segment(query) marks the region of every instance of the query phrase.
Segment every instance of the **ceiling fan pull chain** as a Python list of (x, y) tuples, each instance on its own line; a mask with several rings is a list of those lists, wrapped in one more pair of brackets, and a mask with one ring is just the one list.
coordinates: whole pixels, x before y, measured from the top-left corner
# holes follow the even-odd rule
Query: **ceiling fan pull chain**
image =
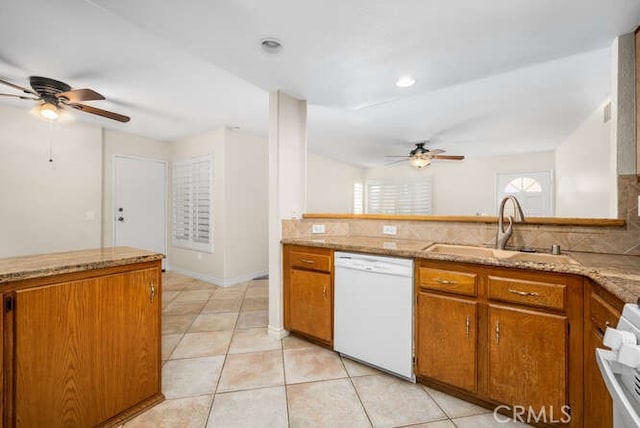
[(49, 121), (49, 164), (51, 165), (53, 164), (52, 145), (53, 121)]

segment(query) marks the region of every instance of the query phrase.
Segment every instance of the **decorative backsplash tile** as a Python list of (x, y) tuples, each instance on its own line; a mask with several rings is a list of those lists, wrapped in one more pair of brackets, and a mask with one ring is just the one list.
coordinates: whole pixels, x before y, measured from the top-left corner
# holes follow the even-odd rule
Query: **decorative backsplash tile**
[[(619, 215), (626, 220), (626, 227), (599, 227), (532, 225), (518, 223), (514, 224), (514, 232), (509, 242), (508, 248), (530, 247), (542, 251), (549, 251), (553, 244), (561, 245), (561, 250), (616, 254), (640, 255), (640, 217), (638, 217), (638, 195), (640, 195), (640, 183), (635, 175), (619, 176)], [(311, 235), (311, 226), (320, 222), (325, 224), (326, 235), (335, 236), (345, 236), (390, 237), (382, 234), (383, 225), (397, 226), (397, 235), (393, 238), (482, 246), (494, 246), (497, 228), (497, 224), (452, 222), (412, 221), (389, 221), (373, 219), (324, 219), (320, 221), (317, 219), (283, 220), (283, 238), (311, 237), (318, 240), (322, 235)]]

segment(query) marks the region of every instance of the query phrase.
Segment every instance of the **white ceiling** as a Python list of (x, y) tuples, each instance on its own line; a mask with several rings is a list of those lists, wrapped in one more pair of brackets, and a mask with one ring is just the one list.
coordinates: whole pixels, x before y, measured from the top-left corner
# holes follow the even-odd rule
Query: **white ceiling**
[[(78, 120), (92, 120), (104, 126), (168, 141), (222, 126), (237, 126), (248, 132), (267, 135), (269, 91), (280, 90), (309, 102), (309, 146), (317, 153), (363, 165), (383, 164), (383, 154), (404, 154), (415, 140), (428, 139), (451, 154), (478, 155), (515, 153), (554, 148), (610, 95), (610, 46), (615, 36), (632, 31), (640, 22), (640, 1), (636, 0), (347, 0), (302, 1), (298, 0), (135, 0), (9, 0), (0, 2), (0, 77), (25, 86), (29, 75), (42, 75), (65, 81), (75, 88), (91, 87), (108, 98), (92, 105), (131, 115), (131, 123), (122, 124), (77, 113)], [(284, 47), (277, 56), (261, 51), (260, 40), (270, 35), (283, 41)], [(395, 80), (403, 74), (413, 74), (418, 82), (412, 88), (395, 88)], [(24, 107), (26, 102), (2, 99), (3, 103)]]

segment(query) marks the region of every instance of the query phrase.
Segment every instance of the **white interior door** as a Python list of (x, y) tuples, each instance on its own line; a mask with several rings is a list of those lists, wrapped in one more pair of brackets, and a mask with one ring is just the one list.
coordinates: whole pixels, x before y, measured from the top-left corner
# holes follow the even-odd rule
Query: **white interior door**
[[(518, 200), (526, 217), (548, 217), (554, 215), (553, 202), (552, 179), (552, 171), (542, 171), (540, 172), (506, 173), (497, 173), (496, 207), (499, 207), (501, 200), (508, 195), (514, 195)], [(515, 212), (511, 211), (513, 208), (512, 204), (507, 204), (505, 214), (515, 216)]]
[(119, 156), (114, 156), (114, 240), (114, 246), (128, 246), (162, 253), (166, 255), (166, 200), (167, 178), (167, 165), (165, 161)]

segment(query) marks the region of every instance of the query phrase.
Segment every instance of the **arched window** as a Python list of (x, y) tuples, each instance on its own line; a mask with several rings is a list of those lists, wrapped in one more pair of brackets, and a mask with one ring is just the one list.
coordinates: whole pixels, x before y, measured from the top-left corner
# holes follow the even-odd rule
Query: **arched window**
[[(551, 171), (542, 171), (544, 172), (521, 173), (497, 174), (496, 199), (496, 207), (498, 207), (502, 199), (508, 195), (512, 195), (516, 197), (522, 206), (525, 216), (536, 217), (544, 217), (553, 215), (551, 176)], [(508, 204), (505, 214), (509, 215), (515, 215), (510, 204)]]

